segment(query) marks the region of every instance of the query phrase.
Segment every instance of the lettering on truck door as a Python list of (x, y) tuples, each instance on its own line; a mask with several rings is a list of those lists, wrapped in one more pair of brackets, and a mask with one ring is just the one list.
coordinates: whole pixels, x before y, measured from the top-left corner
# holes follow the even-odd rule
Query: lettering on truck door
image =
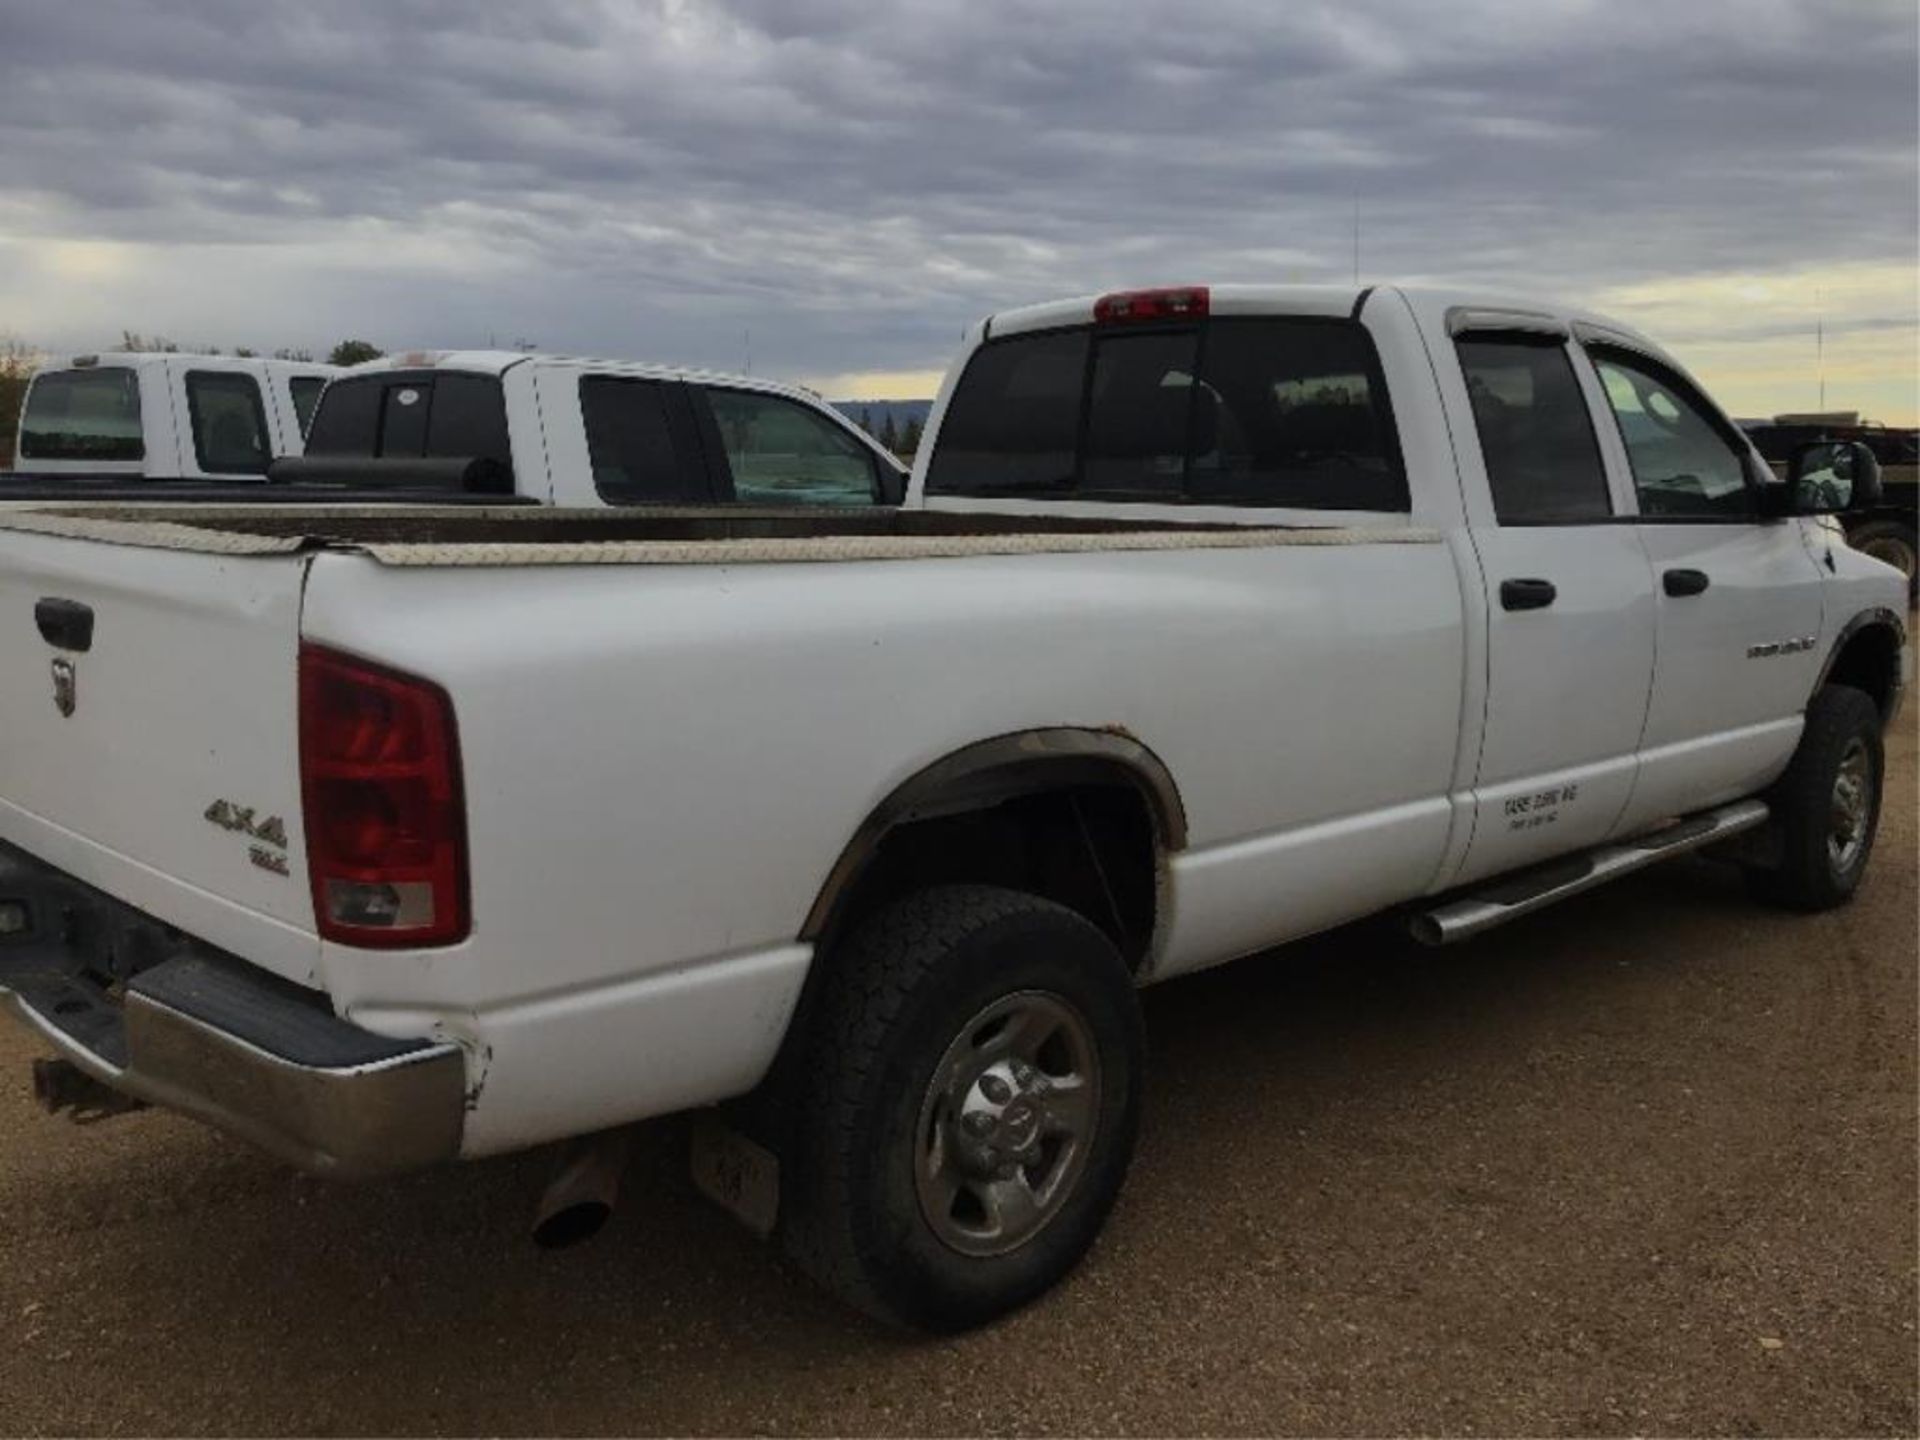
[(1488, 673), (1485, 724), (1477, 774), (1473, 836), (1456, 881), (1468, 881), (1600, 841), (1612, 830), (1632, 791), (1653, 669), (1654, 611), (1647, 560), (1631, 525), (1612, 523), (1621, 506), (1607, 475), (1564, 325), (1498, 320), (1489, 329), (1453, 323), (1452, 352), (1437, 365), (1456, 412), (1454, 430), (1467, 480), (1469, 524), (1488, 595)]

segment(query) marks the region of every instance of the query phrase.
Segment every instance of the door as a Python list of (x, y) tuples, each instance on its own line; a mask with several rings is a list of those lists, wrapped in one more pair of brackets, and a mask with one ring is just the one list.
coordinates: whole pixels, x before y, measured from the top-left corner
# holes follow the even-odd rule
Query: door
[[(1589, 403), (1564, 332), (1458, 332), (1454, 341), (1474, 442), (1459, 441), (1472, 535), (1487, 592), (1488, 666), (1485, 718), (1475, 787), (1473, 835), (1455, 882), (1474, 880), (1598, 842), (1610, 832), (1631, 795), (1654, 666), (1654, 603), (1646, 555), (1631, 525), (1618, 522), (1621, 499), (1603, 464)], [(1456, 438), (1467, 430), (1457, 417)]]
[(1755, 465), (1748, 446), (1697, 388), (1665, 363), (1634, 351), (1595, 345), (1589, 349), (1630, 473), (1638, 517), (1634, 528), (1650, 562), (1654, 583), (1657, 658), (1635, 792), (1618, 828), (1630, 832), (1667, 817), (1742, 797), (1762, 788), (1783, 767), (1797, 743), (1805, 705), (1823, 659), (1815, 647), (1822, 628), (1823, 574), (1797, 519), (1762, 520), (1755, 506)]
[(553, 487), (540, 498), (562, 506), (704, 505), (718, 502), (703, 450), (696, 413), (686, 385), (676, 381), (616, 371), (591, 371), (564, 364), (541, 364), (534, 370), (545, 462)]

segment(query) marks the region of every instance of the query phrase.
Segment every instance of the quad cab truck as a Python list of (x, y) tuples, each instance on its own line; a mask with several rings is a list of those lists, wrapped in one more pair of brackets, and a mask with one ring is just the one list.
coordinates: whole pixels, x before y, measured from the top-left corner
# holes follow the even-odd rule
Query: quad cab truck
[[(86, 419), (65, 419), (55, 448), (104, 455), (140, 445), (131, 435), (157, 405), (135, 389), (133, 366), (60, 371), (26, 402), (21, 463), (42, 467), (13, 479), (0, 474), (0, 501), (123, 503), (130, 500), (210, 504), (534, 504), (591, 510), (613, 507), (727, 504), (759, 508), (896, 505), (905, 497), (906, 471), (883, 447), (809, 391), (773, 381), (625, 362), (506, 352), (415, 351), (331, 373), (331, 383), (305, 400), (292, 446), (242, 471), (209, 470), (204, 449), (192, 450), (202, 468), (166, 472), (173, 485), (149, 487), (131, 460), (124, 474), (72, 461), (70, 474), (27, 456), (50, 446), (38, 415), (87, 400)], [(166, 367), (163, 381), (181, 387), (189, 400), (209, 386), (239, 386), (181, 363)], [(149, 437), (149, 455), (165, 447)]]
[(103, 490), (138, 493), (141, 482), (169, 481), (180, 494), (264, 477), (275, 458), (302, 454), (304, 430), (322, 390), (339, 367), (304, 361), (166, 352), (75, 355), (39, 368), (29, 382), (22, 402), (13, 470), (0, 472), (0, 500), (82, 496)]
[[(699, 1108), (698, 1178), (821, 1281), (876, 1316), (938, 1330), (980, 1323), (1046, 1291), (1093, 1242), (1127, 1171), (1146, 1083), (1137, 989), (1383, 911), (1448, 945), (1667, 857), (1706, 850), (1744, 868), (1761, 901), (1804, 911), (1845, 904), (1866, 871), (1881, 807), (1882, 739), (1906, 685), (1902, 578), (1846, 545), (1828, 514), (1873, 497), (1874, 459), (1852, 442), (1809, 446), (1778, 480), (1721, 411), (1651, 339), (1603, 317), (1540, 303), (1420, 291), (1227, 287), (1131, 292), (999, 313), (976, 328), (942, 389), (904, 508), (786, 512), (457, 508), (50, 511), (0, 519), (0, 970), (8, 1005), (56, 1051), (38, 1081), (52, 1106), (170, 1105), (322, 1174), (365, 1175), (577, 1139), (540, 1211), (547, 1235), (581, 1234), (610, 1204), (622, 1126)], [(552, 486), (581, 494), (683, 434), (657, 395), (632, 390), (605, 454), (564, 435), (538, 462)], [(569, 413), (585, 377), (527, 367), (527, 413)]]

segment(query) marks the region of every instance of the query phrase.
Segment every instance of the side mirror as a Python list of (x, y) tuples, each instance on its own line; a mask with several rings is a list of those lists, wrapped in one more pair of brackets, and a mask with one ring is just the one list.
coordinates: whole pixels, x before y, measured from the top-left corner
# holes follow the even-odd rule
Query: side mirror
[(1787, 492), (1790, 513), (1805, 515), (1837, 513), (1878, 503), (1882, 492), (1880, 465), (1870, 448), (1860, 441), (1820, 441), (1797, 446), (1788, 463), (1785, 488)]

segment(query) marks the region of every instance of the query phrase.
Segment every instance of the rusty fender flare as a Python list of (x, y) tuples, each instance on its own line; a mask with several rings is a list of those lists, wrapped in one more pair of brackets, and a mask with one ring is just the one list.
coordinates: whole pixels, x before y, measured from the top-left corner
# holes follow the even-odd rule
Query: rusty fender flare
[(824, 934), (839, 904), (890, 831), (918, 821), (987, 808), (1004, 800), (1078, 784), (1128, 785), (1146, 800), (1161, 854), (1186, 848), (1188, 830), (1184, 807), (1170, 770), (1150, 748), (1120, 728), (1053, 727), (1015, 732), (972, 744), (926, 766), (898, 786), (862, 822), (827, 875), (804, 922), (799, 939), (813, 942)]

